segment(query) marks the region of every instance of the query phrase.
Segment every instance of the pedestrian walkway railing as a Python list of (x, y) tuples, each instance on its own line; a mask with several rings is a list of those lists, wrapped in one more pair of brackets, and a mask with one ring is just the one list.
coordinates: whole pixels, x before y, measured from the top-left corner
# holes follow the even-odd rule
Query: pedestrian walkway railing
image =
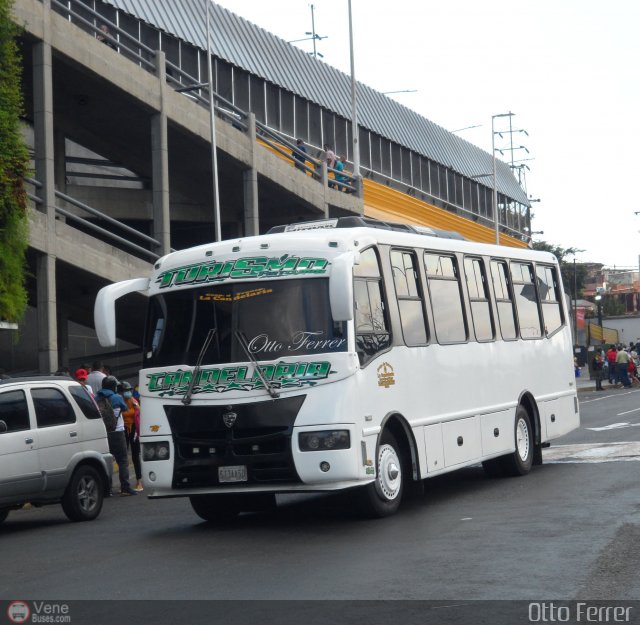
[[(116, 244), (125, 248), (134, 254), (153, 261), (157, 260), (161, 256), (152, 250), (161, 248), (161, 243), (155, 239), (66, 194), (56, 190), (54, 196), (80, 209), (105, 224), (106, 226), (98, 224), (67, 209), (56, 205), (55, 210), (56, 214)], [(43, 201), (37, 194), (27, 191), (27, 195), (35, 204), (42, 205)], [(36, 189), (42, 188), (42, 183), (35, 179), (28, 177), (24, 180)], [(132, 239), (128, 239), (112, 230), (116, 229), (122, 233), (129, 235)], [(147, 243), (150, 248), (144, 247), (139, 243)]]
[[(55, 11), (85, 31), (97, 37), (116, 51), (152, 73), (157, 73), (157, 55), (156, 51), (89, 6), (77, 0), (51, 0), (51, 4)], [(293, 156), (299, 153), (293, 139), (261, 122), (256, 120), (256, 133), (260, 139), (283, 158), (304, 171), (315, 180), (322, 183), (325, 178), (322, 173), (322, 161), (305, 154), (304, 164)], [(209, 83), (202, 83), (169, 60), (165, 59), (166, 81), (173, 89), (184, 94), (192, 100), (208, 108), (210, 104)], [(214, 91), (213, 96), (214, 110), (217, 116), (242, 132), (247, 132), (249, 128), (247, 113)], [(354, 175), (328, 167), (326, 179), (329, 185), (337, 190), (357, 194), (358, 188)], [(100, 30), (100, 25), (107, 25), (109, 34)], [(338, 177), (338, 183), (331, 180), (331, 176)]]

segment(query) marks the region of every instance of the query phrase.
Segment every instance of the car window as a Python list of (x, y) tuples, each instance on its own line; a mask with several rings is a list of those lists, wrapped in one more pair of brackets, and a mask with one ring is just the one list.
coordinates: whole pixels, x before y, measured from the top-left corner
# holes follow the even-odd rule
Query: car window
[(31, 390), (31, 394), (34, 404), (37, 423), (38, 427), (42, 428), (65, 424), (74, 423), (77, 419), (73, 408), (65, 396), (59, 389), (51, 388), (39, 388)]
[(4, 421), (7, 425), (7, 431), (11, 432), (31, 429), (30, 428), (29, 413), (25, 393), (21, 390), (17, 390), (0, 393), (0, 420)]
[(69, 390), (74, 400), (88, 419), (100, 419), (101, 417), (100, 413), (93, 399), (85, 387), (80, 385), (75, 386), (70, 386)]

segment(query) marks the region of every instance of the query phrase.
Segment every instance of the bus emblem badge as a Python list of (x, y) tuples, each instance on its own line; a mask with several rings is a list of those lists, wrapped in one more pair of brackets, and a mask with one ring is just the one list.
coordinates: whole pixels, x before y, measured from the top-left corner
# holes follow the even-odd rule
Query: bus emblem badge
[(232, 428), (234, 425), (236, 421), (238, 415), (234, 412), (227, 412), (222, 415), (224, 423), (227, 428)]
[(387, 389), (391, 386), (395, 384), (395, 374), (392, 366), (389, 363), (385, 362), (379, 366), (377, 370), (378, 376), (378, 385), (383, 387)]

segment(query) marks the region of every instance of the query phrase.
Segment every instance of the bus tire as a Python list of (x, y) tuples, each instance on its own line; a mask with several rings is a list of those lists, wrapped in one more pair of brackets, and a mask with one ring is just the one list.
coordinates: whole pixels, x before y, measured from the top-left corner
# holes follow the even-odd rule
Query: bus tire
[(9, 513), (9, 509), (5, 508), (6, 509), (0, 509), (0, 524), (2, 524), (6, 519)]
[(534, 444), (533, 431), (530, 418), (528, 413), (523, 406), (518, 406), (515, 417), (514, 428), (514, 435), (515, 451), (507, 456), (503, 457), (503, 467), (506, 475), (511, 476), (520, 476), (528, 474), (532, 468), (534, 453)]
[(378, 445), (376, 457), (376, 481), (358, 489), (358, 506), (361, 513), (368, 518), (380, 518), (392, 515), (398, 510), (402, 497), (404, 489), (403, 461), (400, 448), (394, 436), (389, 430), (385, 430), (382, 434)]
[(240, 508), (238, 504), (238, 498), (232, 494), (222, 494), (220, 495), (201, 495), (189, 497), (191, 505), (195, 513), (202, 519), (209, 522), (218, 523), (228, 523), (236, 519), (240, 512)]
[(62, 499), (62, 507), (65, 514), (71, 521), (81, 522), (94, 520), (99, 514), (102, 508), (104, 495), (103, 490), (103, 483), (101, 477), (96, 469), (87, 465), (80, 465), (73, 474)]

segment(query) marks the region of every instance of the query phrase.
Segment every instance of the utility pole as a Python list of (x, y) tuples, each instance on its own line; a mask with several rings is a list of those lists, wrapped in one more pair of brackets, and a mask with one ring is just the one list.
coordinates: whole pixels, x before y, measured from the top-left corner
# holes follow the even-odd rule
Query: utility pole
[(320, 40), (328, 38), (328, 36), (321, 36), (316, 33), (315, 26), (315, 16), (314, 14), (315, 8), (312, 3), (310, 6), (311, 12), (312, 30), (304, 33), (309, 37), (288, 41), (288, 43), (294, 43), (311, 40), (313, 41), (313, 50), (311, 54), (316, 58), (323, 58), (323, 55), (317, 51), (316, 44), (316, 40)]

